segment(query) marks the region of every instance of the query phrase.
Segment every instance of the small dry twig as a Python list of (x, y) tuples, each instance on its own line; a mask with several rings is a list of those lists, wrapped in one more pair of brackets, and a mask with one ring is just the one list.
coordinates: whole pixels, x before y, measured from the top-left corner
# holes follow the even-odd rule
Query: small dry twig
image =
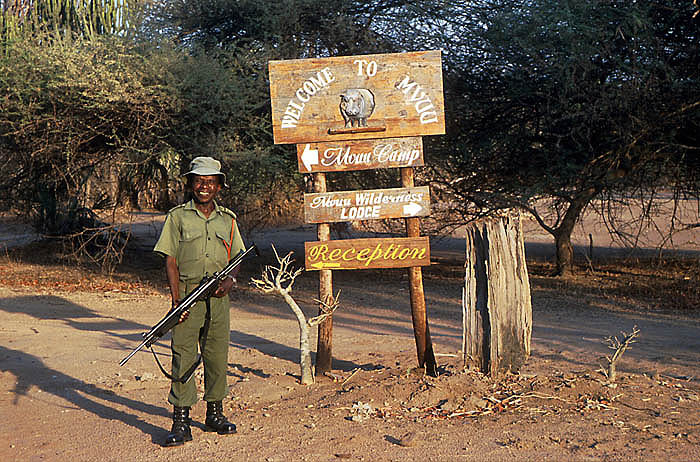
[(602, 370), (609, 382), (614, 382), (616, 379), (616, 363), (622, 356), (632, 343), (635, 343), (640, 331), (635, 324), (631, 333), (628, 334), (621, 330), (622, 340), (620, 340), (615, 336), (607, 337), (604, 341), (610, 349), (614, 350), (614, 354), (605, 356), (608, 362), (608, 366), (607, 370)]
[(347, 383), (361, 370), (359, 367), (355, 369), (347, 379), (345, 379), (341, 385), (341, 388), (344, 388)]
[(341, 292), (339, 288), (337, 295), (333, 296), (331, 293), (327, 295), (324, 301), (318, 299), (314, 299), (317, 303), (318, 301), (321, 312), (322, 313), (318, 315), (309, 319), (307, 322), (309, 326), (314, 326), (320, 324), (333, 314), (339, 305), (339, 297)]

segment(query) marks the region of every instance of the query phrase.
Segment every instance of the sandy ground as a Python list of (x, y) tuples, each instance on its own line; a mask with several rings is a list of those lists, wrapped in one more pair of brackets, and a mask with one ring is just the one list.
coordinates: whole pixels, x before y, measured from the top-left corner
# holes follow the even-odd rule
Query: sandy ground
[[(204, 432), (204, 403), (192, 409), (194, 441), (178, 448), (161, 448), (160, 443), (170, 428), (170, 407), (166, 401), (169, 382), (160, 375), (149, 352), (139, 353), (122, 368), (117, 363), (138, 344), (141, 334), (160, 318), (169, 303), (164, 290), (56, 291), (45, 288), (0, 287), (0, 415), (0, 459), (12, 461), (181, 461), (190, 460), (281, 461), (491, 461), (544, 460), (563, 461), (700, 460), (700, 318), (694, 313), (671, 313), (603, 292), (551, 287), (533, 278), (533, 354), (521, 372), (493, 380), (461, 367), (461, 301), (463, 240), (456, 238), (435, 242), (432, 252), (439, 265), (423, 271), (432, 338), (441, 368), (438, 378), (425, 377), (417, 367), (405, 270), (334, 272), (334, 288), (342, 290), (341, 307), (333, 319), (333, 374), (308, 387), (299, 384), (298, 326), (289, 308), (280, 299), (262, 295), (242, 281), (232, 294), (232, 319), (229, 355), (229, 394), (224, 403), (227, 414), (238, 426), (238, 435), (222, 436)], [(637, 325), (641, 336), (620, 362), (618, 382), (610, 384), (598, 370), (608, 351), (602, 339)], [(251, 237), (266, 250), (270, 242), (302, 259), (303, 240), (313, 240), (313, 227), (280, 229)], [(319, 284), (315, 272), (301, 276), (293, 294), (308, 314), (312, 314)], [(142, 215), (138, 223), (142, 248), (147, 249), (158, 228), (158, 217)], [(551, 245), (533, 239), (527, 244), (530, 258), (549, 258)], [(168, 343), (163, 339), (154, 349), (167, 363)], [(258, 270), (252, 261), (243, 273), (248, 277)], [(201, 369), (196, 377), (201, 391)]]

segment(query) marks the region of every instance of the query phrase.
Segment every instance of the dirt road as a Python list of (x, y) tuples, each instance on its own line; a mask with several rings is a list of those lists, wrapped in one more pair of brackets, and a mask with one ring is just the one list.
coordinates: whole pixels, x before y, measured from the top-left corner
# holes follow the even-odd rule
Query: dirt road
[[(697, 315), (659, 312), (636, 301), (570, 285), (565, 291), (533, 279), (533, 355), (520, 374), (492, 380), (461, 368), (461, 275), (459, 241), (441, 241), (433, 252), (443, 264), (425, 271), (425, 286), (431, 331), (441, 371), (439, 378), (425, 377), (417, 370), (406, 279), (403, 271), (347, 271), (334, 274), (334, 287), (342, 289), (341, 306), (335, 317), (333, 335), (334, 377), (321, 377), (314, 386), (300, 386), (298, 379), (298, 327), (292, 313), (280, 299), (264, 296), (244, 284), (232, 294), (232, 319), (229, 358), (229, 395), (224, 403), (227, 414), (238, 426), (238, 435), (222, 436), (203, 432), (204, 403), (192, 409), (194, 441), (176, 449), (158, 445), (170, 428), (170, 407), (166, 401), (168, 381), (160, 375), (149, 352), (139, 353), (123, 368), (117, 365), (168, 306), (165, 291), (145, 287), (126, 290), (59, 292), (42, 288), (0, 287), (0, 414), (0, 458), (8, 461), (176, 461), (180, 460), (293, 461), (499, 461), (538, 460), (605, 461), (656, 460), (691, 461), (700, 459), (700, 320)], [(638, 325), (642, 335), (620, 362), (618, 383), (609, 384), (598, 370), (606, 351), (603, 338)], [(307, 227), (258, 236), (257, 243), (282, 242), (281, 248), (300, 251)], [(317, 277), (305, 273), (295, 285), (295, 297), (310, 315), (317, 295)], [(163, 340), (155, 348), (167, 363), (169, 349)], [(258, 270), (249, 264), (247, 278)]]

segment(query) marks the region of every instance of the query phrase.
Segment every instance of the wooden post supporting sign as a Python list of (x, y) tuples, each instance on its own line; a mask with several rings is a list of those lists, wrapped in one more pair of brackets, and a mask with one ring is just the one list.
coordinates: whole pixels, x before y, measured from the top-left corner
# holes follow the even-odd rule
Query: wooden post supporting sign
[[(270, 61), (269, 68), (274, 143), (296, 143), (299, 172), (314, 174), (314, 193), (304, 196), (305, 222), (318, 224), (318, 242), (305, 242), (305, 262), (307, 271), (319, 271), (319, 299), (323, 300), (332, 295), (332, 269), (407, 268), (409, 273), (411, 309), (419, 365), (435, 376), (437, 367), (430, 338), (423, 288), (421, 266), (430, 264), (429, 239), (420, 236), (419, 217), (430, 213), (429, 188), (414, 186), (413, 167), (423, 165), (423, 148), (420, 136), (444, 134), (445, 124), (440, 50), (419, 52), (278, 61)], [(400, 168), (403, 188), (356, 191), (327, 191), (325, 172), (339, 172), (378, 168)], [(405, 217), (407, 238), (330, 240), (329, 222), (335, 222)], [(319, 326), (316, 374), (322, 374), (332, 369), (332, 317)]]
[[(316, 368), (317, 372), (329, 372), (332, 368), (332, 340), (333, 320), (331, 315), (318, 326), (317, 351)], [(319, 281), (319, 300), (323, 301), (327, 301), (329, 296), (333, 296), (332, 279), (332, 270), (328, 269), (320, 270)], [(318, 193), (324, 193), (327, 189), (325, 173), (314, 173), (314, 190)], [(318, 225), (317, 234), (318, 240), (322, 242), (330, 241), (330, 227), (328, 223), (322, 223)]]
[[(410, 288), (411, 311), (419, 366), (425, 367), (427, 373), (433, 376), (437, 375), (437, 365), (433, 350), (429, 331), (423, 286), (422, 275), (422, 268), (418, 266), (408, 268), (408, 272)], [(420, 236), (420, 223), (418, 218), (406, 218), (407, 237), (416, 237)], [(414, 186), (414, 173), (412, 168), (401, 168), (401, 178), (402, 186), (410, 189)]]

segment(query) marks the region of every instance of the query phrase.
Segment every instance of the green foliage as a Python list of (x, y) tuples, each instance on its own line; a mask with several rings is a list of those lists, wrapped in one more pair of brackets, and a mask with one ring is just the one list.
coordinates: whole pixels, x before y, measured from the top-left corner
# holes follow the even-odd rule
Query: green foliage
[(261, 70), (265, 67), (267, 59), (284, 59), (362, 53), (384, 50), (391, 46), (391, 42), (386, 40), (371, 27), (374, 19), (381, 16), (384, 11), (409, 2), (400, 1), (366, 2), (351, 0), (283, 0), (272, 2), (263, 2), (255, 0), (163, 0), (157, 3), (148, 23), (152, 33), (163, 33), (183, 44), (191, 47), (198, 46), (208, 50), (234, 47), (249, 50), (266, 58), (258, 63)]
[(175, 96), (163, 83), (160, 77), (166, 70), (163, 62), (145, 60), (135, 49), (120, 39), (75, 42), (71, 47), (41, 45), (32, 40), (18, 41), (10, 45), (10, 53), (0, 59), (0, 86), (4, 91), (0, 116), (0, 159), (11, 166), (9, 173), (0, 182), (0, 191), (14, 193), (2, 196), (5, 201), (12, 199), (15, 206), (28, 211), (38, 206), (44, 210), (36, 213), (46, 220), (43, 224), (45, 231), (58, 232), (61, 226), (57, 221), (60, 207), (50, 206), (57, 212), (45, 216), (46, 207), (36, 204), (37, 189), (44, 191), (43, 195), (72, 209), (81, 206), (91, 206), (117, 189), (116, 179), (120, 164), (142, 163), (167, 146), (166, 141), (170, 119), (177, 106)]
[[(448, 74), (448, 138), (434, 147), (444, 149), (436, 176), (437, 191), (462, 200), (453, 202), (463, 215), (517, 206), (532, 212), (555, 238), (564, 255), (574, 223), (591, 200), (601, 195), (657, 186), (670, 186), (679, 176), (688, 156), (698, 152), (697, 127), (700, 96), (697, 28), (686, 5), (679, 1), (664, 6), (642, 2), (510, 1), (487, 0), (465, 7), (462, 39), (457, 54), (462, 58)], [(539, 198), (550, 198), (549, 205), (543, 212), (534, 206)]]
[[(413, 2), (402, 0), (282, 0), (276, 3), (253, 0), (116, 0), (110, 1), (66, 0), (0, 1), (0, 159), (7, 167), (0, 181), (0, 206), (22, 210), (36, 218), (42, 230), (55, 234), (72, 233), (78, 216), (91, 216), (83, 211), (120, 205), (170, 207), (180, 189), (179, 177), (194, 156), (209, 155), (222, 159), (232, 186), (224, 198), (253, 227), (279, 220), (283, 214), (299, 210), (304, 180), (297, 172), (293, 147), (272, 144), (267, 64), (269, 60), (403, 51), (442, 48), (448, 135), (425, 140), (429, 168), (419, 171), (422, 181), (431, 181), (433, 198), (456, 224), (496, 209), (518, 206), (536, 213), (544, 228), (564, 242), (578, 215), (591, 200), (658, 184), (699, 191), (700, 104), (698, 26), (688, 0), (664, 2), (479, 0), (467, 2), (444, 0)], [(328, 177), (333, 189), (395, 185), (395, 172), (378, 172)], [(547, 215), (532, 207), (539, 198), (550, 198)], [(439, 215), (441, 226), (451, 222)]]
[(137, 0), (16, 0), (12, 1), (5, 0), (0, 3), (0, 42), (11, 41), (30, 36), (48, 38), (45, 34), (50, 33), (50, 40), (66, 40), (70, 42), (73, 38), (94, 39), (101, 35), (126, 35), (133, 31), (136, 24), (136, 13), (141, 2)]
[[(126, 39), (106, 37), (97, 41), (76, 40), (70, 48), (56, 43), (46, 47), (41, 40), (19, 40), (8, 45), (10, 52), (0, 59), (0, 88), (4, 89), (0, 119), (0, 160), (12, 166), (8, 174), (0, 180), (1, 204), (26, 211), (36, 218), (42, 231), (57, 234), (67, 232), (66, 223), (78, 208), (102, 208), (127, 203), (137, 207), (143, 201), (166, 209), (174, 203), (173, 193), (180, 187), (178, 177), (192, 157), (211, 154), (229, 163), (239, 162), (256, 150), (260, 153), (274, 152), (284, 158), (288, 150), (281, 151), (272, 144), (268, 111), (267, 84), (262, 75), (249, 72), (245, 57), (222, 53), (215, 57), (202, 53), (184, 54), (171, 46), (141, 47)], [(250, 176), (246, 170), (239, 171), (246, 184), (261, 179), (250, 192), (264, 190), (266, 174)], [(286, 175), (289, 181), (296, 182), (292, 175)], [(276, 176), (281, 170), (273, 168)]]
[(303, 179), (297, 172), (296, 157), (258, 151), (236, 152), (236, 157), (229, 157), (225, 165), (229, 180), (230, 189), (222, 191), (223, 201), (240, 215), (240, 220), (246, 231), (267, 226), (272, 226), (301, 220), (302, 202)]
[(481, 140), (480, 146), (506, 160), (502, 166), (510, 170), (502, 178), (512, 178), (515, 189), (528, 188), (532, 195), (543, 194), (569, 196), (572, 188), (581, 189), (607, 187), (610, 180), (627, 179), (631, 173), (648, 173), (635, 168), (661, 156), (648, 143), (655, 142), (658, 148), (664, 141), (667, 155), (673, 148), (672, 131), (657, 132), (654, 128), (678, 123), (694, 114), (677, 110), (698, 100), (698, 63), (675, 63), (671, 61), (673, 55), (698, 49), (690, 35), (671, 47), (657, 36), (682, 17), (682, 8), (659, 25), (649, 4), (635, 2), (544, 2), (510, 9), (504, 6), (487, 17), (489, 26), (481, 37), (488, 52), (479, 66), (479, 73), (467, 74), (473, 97), (464, 102), (464, 111), (475, 123), (467, 134)]
[[(226, 193), (228, 201), (238, 212), (249, 216), (245, 221), (252, 227), (271, 223), (298, 213), (303, 185), (302, 177), (298, 174), (293, 146), (274, 146), (272, 134), (267, 69), (269, 60), (390, 51), (394, 51), (392, 43), (372, 28), (372, 21), (383, 16), (389, 8), (409, 2), (380, 2), (297, 0), (266, 2), (247, 0), (178, 0), (155, 3), (143, 32), (144, 38), (163, 36), (178, 44), (188, 60), (198, 60), (201, 67), (195, 68), (185, 62), (181, 65), (190, 73), (179, 73), (183, 78), (177, 85), (189, 109), (181, 111), (173, 144), (179, 152), (185, 153), (181, 170), (186, 169), (186, 162), (197, 154), (215, 155), (223, 159), (232, 189)], [(191, 133), (198, 135), (194, 138), (210, 140), (205, 145), (191, 146)], [(217, 93), (211, 92), (203, 82), (216, 81)], [(212, 119), (205, 118), (204, 113), (211, 114)]]

